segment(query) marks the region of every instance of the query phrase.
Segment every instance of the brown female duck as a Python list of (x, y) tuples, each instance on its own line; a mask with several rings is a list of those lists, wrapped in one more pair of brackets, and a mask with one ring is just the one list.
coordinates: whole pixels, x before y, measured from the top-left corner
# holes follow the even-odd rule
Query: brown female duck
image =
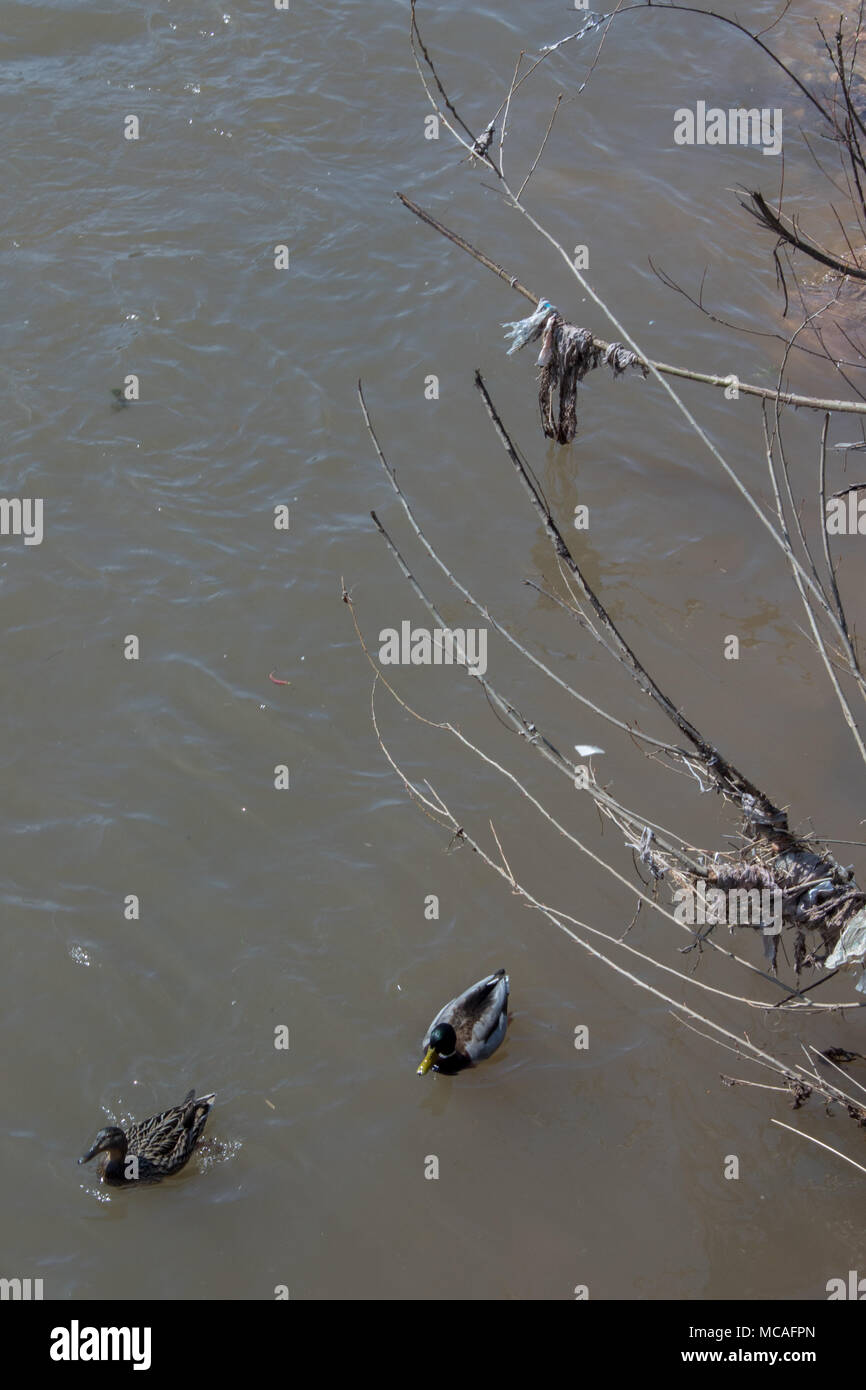
[(78, 1161), (83, 1164), (100, 1153), (99, 1174), (105, 1182), (114, 1185), (157, 1181), (180, 1170), (186, 1164), (202, 1133), (215, 1097), (215, 1093), (196, 1098), (194, 1090), (190, 1090), (182, 1103), (129, 1128), (127, 1132), (113, 1126), (101, 1129), (93, 1145)]

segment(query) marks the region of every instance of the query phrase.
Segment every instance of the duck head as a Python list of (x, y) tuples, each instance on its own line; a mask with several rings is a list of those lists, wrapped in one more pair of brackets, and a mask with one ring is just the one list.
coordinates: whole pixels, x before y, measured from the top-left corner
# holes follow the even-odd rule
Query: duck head
[(424, 1075), (437, 1064), (438, 1059), (451, 1056), (456, 1051), (457, 1043), (456, 1033), (452, 1025), (448, 1023), (441, 1023), (431, 1030), (428, 1049), (422, 1061), (417, 1070), (417, 1075)]
[(79, 1164), (87, 1162), (99, 1153), (105, 1153), (108, 1158), (104, 1161), (113, 1164), (122, 1164), (127, 1148), (127, 1137), (121, 1129), (112, 1126), (104, 1128), (98, 1133), (92, 1147), (78, 1160)]

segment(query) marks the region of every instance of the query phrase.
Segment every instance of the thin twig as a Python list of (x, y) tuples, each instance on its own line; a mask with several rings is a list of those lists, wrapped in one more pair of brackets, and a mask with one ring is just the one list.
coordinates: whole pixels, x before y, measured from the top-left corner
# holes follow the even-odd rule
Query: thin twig
[(839, 1150), (807, 1133), (772, 1117), (771, 1123), (792, 1132), (841, 1158), (861, 1172), (866, 1173), (866, 1168)]

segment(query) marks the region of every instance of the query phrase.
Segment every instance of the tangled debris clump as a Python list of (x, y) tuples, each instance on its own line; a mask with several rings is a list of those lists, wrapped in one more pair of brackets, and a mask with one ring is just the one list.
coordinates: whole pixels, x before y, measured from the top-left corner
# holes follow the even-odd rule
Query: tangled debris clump
[(765, 957), (775, 975), (780, 942), (790, 947), (791, 963), (798, 979), (804, 968), (833, 968), (827, 964), (844, 930), (866, 906), (866, 895), (855, 881), (853, 866), (841, 866), (827, 850), (819, 852), (786, 830), (775, 834), (762, 830), (747, 818), (744, 822), (744, 844), (736, 851), (700, 857), (704, 866), (699, 874), (691, 864), (673, 862), (670, 855), (653, 854), (653, 876), (667, 875), (670, 887), (690, 895), (699, 906), (697, 940), (704, 940), (716, 926), (726, 925), (732, 930), (744, 928), (761, 931)]
[[(596, 341), (590, 331), (566, 322), (549, 300), (541, 299), (534, 313), (525, 319), (502, 325), (509, 330), (505, 337), (512, 339), (507, 355), (512, 355), (528, 343), (543, 337), (537, 363), (541, 370), (539, 381), (539, 405), (544, 435), (563, 445), (574, 440), (577, 428), (576, 399), (578, 385), (590, 371), (603, 362), (610, 367), (615, 377), (622, 375), (629, 368), (636, 368), (646, 378), (649, 367), (631, 350), (618, 343), (602, 344)], [(553, 402), (557, 389), (559, 394), (557, 412)]]

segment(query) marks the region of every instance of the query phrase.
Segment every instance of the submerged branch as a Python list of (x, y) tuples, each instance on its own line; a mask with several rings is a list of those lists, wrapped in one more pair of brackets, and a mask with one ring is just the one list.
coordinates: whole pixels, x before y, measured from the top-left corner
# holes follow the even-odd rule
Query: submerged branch
[(550, 540), (558, 560), (565, 566), (594, 615), (611, 640), (617, 657), (630, 672), (641, 690), (652, 699), (696, 749), (703, 769), (721, 791), (735, 799), (742, 808), (746, 796), (752, 816), (758, 823), (773, 827), (783, 849), (791, 843), (786, 814), (721, 754), (680, 711), (650, 676), (617, 628), (587, 580), (566, 542), (535, 482), (520, 457), (489, 395), (481, 374), (476, 372), (475, 382), (499, 438), (528, 494)]
[(749, 191), (747, 195), (748, 201), (739, 198), (740, 205), (766, 229), (771, 231), (783, 242), (802, 252), (817, 262), (852, 278), (866, 280), (866, 270), (853, 263), (845, 261), (822, 250), (814, 243), (798, 232), (794, 224), (787, 225), (781, 215), (773, 211), (759, 191)]

